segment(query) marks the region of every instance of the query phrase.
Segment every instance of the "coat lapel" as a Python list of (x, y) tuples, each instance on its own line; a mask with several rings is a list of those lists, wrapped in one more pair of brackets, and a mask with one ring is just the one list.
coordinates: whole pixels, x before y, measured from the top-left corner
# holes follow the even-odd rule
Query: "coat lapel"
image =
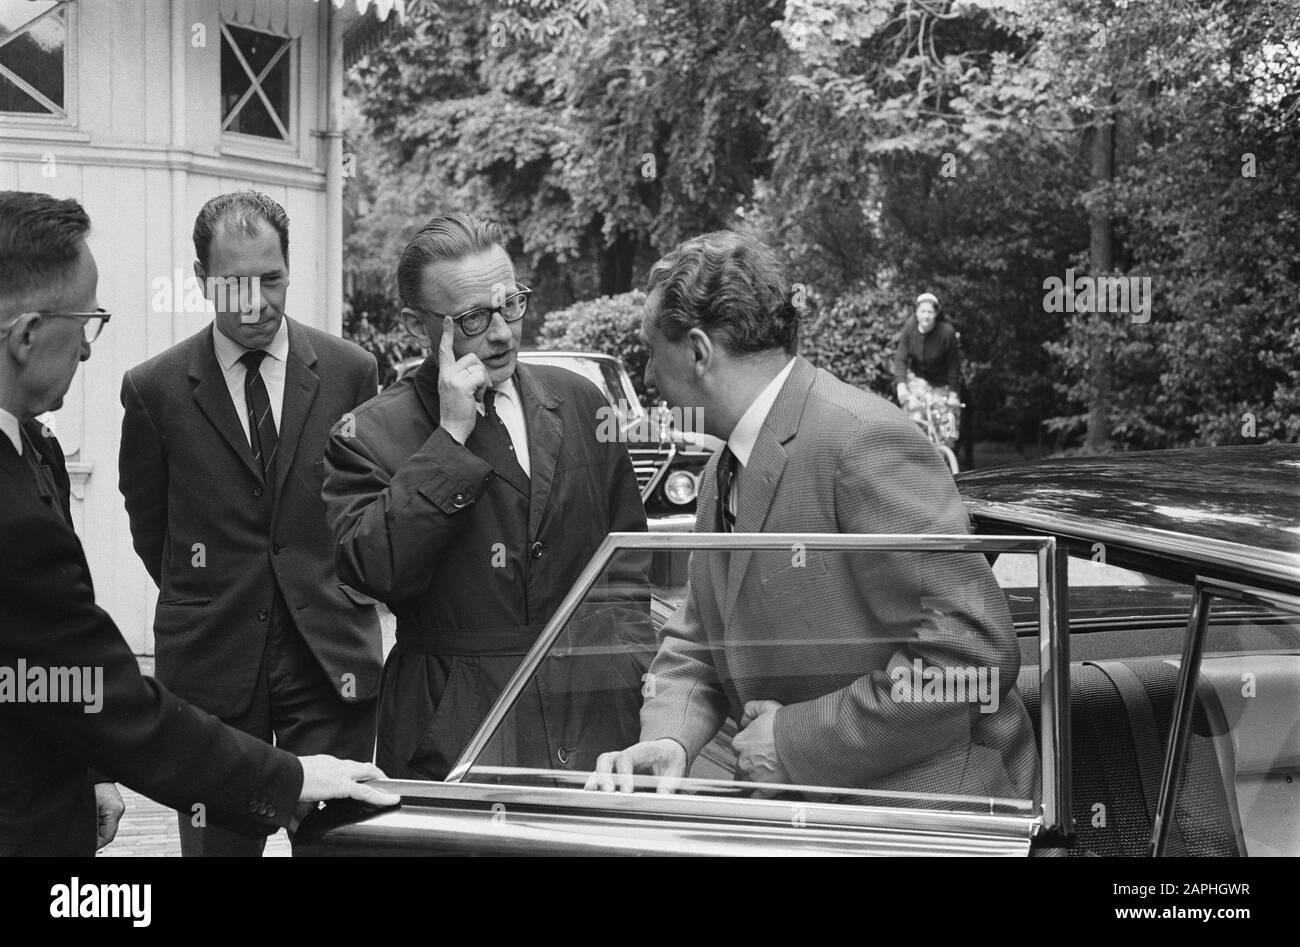
[(320, 380), (314, 369), (318, 358), (309, 339), (287, 316), (289, 345), (277, 456), (274, 469), (275, 485), (275, 496), (280, 497), (284, 482), (291, 467), (310, 411), (318, 391)]
[(531, 472), (531, 490), (529, 496), (529, 537), (539, 535), (541, 519), (551, 492), (564, 431), (563, 423), (559, 410), (564, 399), (546, 384), (529, 366), (517, 363), (516, 374), (517, 386), (520, 392), (527, 431)]
[(233, 403), (213, 347), (212, 334), (216, 327), (210, 325), (207, 331), (195, 337), (197, 345), (189, 366), (189, 375), (195, 382), (193, 396), (200, 409), (242, 461), (250, 473), (259, 481), (263, 480), (262, 472), (254, 464), (250, 446)]
[[(788, 457), (785, 446), (797, 433), (808, 395), (816, 375), (816, 369), (802, 357), (796, 357), (795, 363), (761, 427), (753, 450), (741, 478), (736, 527), (738, 533), (761, 532), (767, 521)], [(752, 550), (738, 550), (731, 554), (722, 613), (725, 622), (729, 621), (752, 554)]]

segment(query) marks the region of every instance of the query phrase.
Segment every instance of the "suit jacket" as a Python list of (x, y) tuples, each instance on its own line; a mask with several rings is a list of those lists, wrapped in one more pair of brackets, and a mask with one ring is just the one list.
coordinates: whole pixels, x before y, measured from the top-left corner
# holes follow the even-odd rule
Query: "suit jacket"
[[(1028, 799), (1036, 794), (1037, 755), (1029, 718), (1015, 687), (1020, 654), (1005, 600), (981, 554), (843, 553), (780, 550), (693, 555), (686, 601), (664, 628), (663, 641), (651, 667), (655, 688), (641, 710), (642, 740), (675, 738), (693, 760), (730, 715), (739, 722), (746, 701), (773, 699), (785, 705), (775, 716), (776, 751), (793, 782), (813, 785)], [(738, 492), (737, 531), (884, 534), (967, 533), (969, 523), (951, 476), (933, 448), (900, 410), (873, 394), (857, 390), (799, 357), (761, 428)], [(997, 712), (983, 713), (974, 701), (900, 701), (896, 673), (911, 672), (917, 659), (926, 668), (997, 669)], [(712, 532), (717, 512), (716, 456), (705, 469), (695, 530)]]
[(212, 325), (126, 373), (122, 383), (123, 423), (118, 467), (135, 549), (160, 590), (154, 624), (158, 678), (178, 694), (222, 718), (241, 714), (250, 704), (261, 664), (275, 589), (280, 591), (299, 632), (344, 701), (366, 700), (376, 695), (381, 657), (380, 631), (373, 600), (344, 585), (337, 575), (322, 502), (323, 452), (330, 426), (377, 390), (374, 358), (355, 345), (289, 319), (289, 352), (272, 490), (254, 460), (213, 348)]
[[(598, 441), (598, 421), (605, 399), (592, 383), (563, 368), (518, 364), (516, 379), (527, 429), (531, 478), (491, 452), (482, 419), (463, 446), (439, 426), (438, 359), (428, 358), (419, 370), (356, 410), (354, 423), (337, 425), (326, 450), (325, 499), (336, 544), (338, 571), (344, 581), (386, 602), (397, 617), (397, 643), (386, 664), (380, 701), (377, 763), (389, 774), (441, 778), (463, 749), (501, 689), (609, 531), (644, 531), (647, 523), (626, 445)], [(611, 669), (608, 657), (580, 657), (594, 640), (616, 634), (634, 638), (650, 628), (645, 621), (617, 621), (610, 610), (575, 623), (569, 634), (583, 639), (578, 660), (555, 662), (541, 691), (529, 689), (527, 722), (496, 758), (501, 762), (580, 766), (592, 748), (615, 749), (624, 736), (635, 736), (639, 670), (630, 664)], [(598, 714), (586, 714), (575, 706), (596, 689), (611, 699)], [(613, 729), (598, 734), (587, 726), (597, 719)]]
[[(0, 701), (0, 855), (93, 855), (98, 821), (92, 783), (108, 777), (184, 812), (197, 802), (205, 805), (210, 824), (262, 836), (289, 824), (302, 783), (302, 768), (293, 756), (224, 726), (218, 720), (180, 700), (139, 671), (138, 663), (110, 617), (97, 606), (82, 546), (72, 528), (35, 485), (30, 469), (6, 438), (0, 435), (0, 612), (0, 670), (69, 668), (102, 669), (101, 710), (87, 714), (84, 703), (18, 702), (10, 695)], [(39, 437), (39, 424), (25, 429), (35, 436), (62, 492), (54, 501), (67, 508), (67, 474), (57, 440)]]

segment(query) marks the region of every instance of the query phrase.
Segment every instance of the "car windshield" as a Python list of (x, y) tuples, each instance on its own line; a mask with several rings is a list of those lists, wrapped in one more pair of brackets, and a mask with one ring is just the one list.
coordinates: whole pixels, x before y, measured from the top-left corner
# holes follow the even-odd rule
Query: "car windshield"
[[(1020, 543), (1026, 553), (1039, 541), (956, 537), (884, 537), (832, 537), (615, 535), (607, 558), (597, 556), (457, 765), (451, 781), (686, 794), (930, 809), (1030, 817), (1041, 795), (1034, 725), (1020, 690), (1026, 681), (1037, 699), (1037, 666), (1022, 669), (1008, 605), (987, 563), (987, 543)], [(617, 754), (644, 741), (681, 753), (686, 772), (660, 772)], [(642, 770), (620, 778), (622, 768)]]
[(528, 363), (556, 366), (572, 371), (590, 380), (601, 390), (624, 424), (637, 420), (644, 412), (636, 393), (625, 373), (617, 362), (607, 359), (587, 357), (580, 355), (559, 354), (543, 352), (530, 352), (522, 354), (522, 359)]

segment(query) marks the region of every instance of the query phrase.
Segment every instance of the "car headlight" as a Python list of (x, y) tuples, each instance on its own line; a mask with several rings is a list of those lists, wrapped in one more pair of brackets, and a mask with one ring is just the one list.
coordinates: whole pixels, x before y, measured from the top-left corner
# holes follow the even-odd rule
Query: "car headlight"
[(668, 500), (675, 505), (687, 505), (695, 499), (698, 493), (698, 480), (695, 475), (687, 471), (678, 470), (669, 474), (664, 485), (664, 492)]

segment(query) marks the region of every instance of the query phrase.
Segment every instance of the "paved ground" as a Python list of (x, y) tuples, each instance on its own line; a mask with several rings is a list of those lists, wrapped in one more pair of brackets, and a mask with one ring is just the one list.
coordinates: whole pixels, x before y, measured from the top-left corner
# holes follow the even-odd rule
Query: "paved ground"
[[(99, 857), (152, 856), (180, 856), (179, 838), (175, 812), (123, 786), (118, 786), (127, 809), (113, 843), (98, 853)], [(268, 839), (265, 851), (267, 857), (290, 857), (291, 849), (287, 834), (283, 829)], [(384, 634), (384, 656), (392, 646), (395, 621), (384, 609), (381, 613), (381, 623)], [(143, 674), (153, 675), (154, 663), (152, 656), (140, 656), (139, 660)]]

